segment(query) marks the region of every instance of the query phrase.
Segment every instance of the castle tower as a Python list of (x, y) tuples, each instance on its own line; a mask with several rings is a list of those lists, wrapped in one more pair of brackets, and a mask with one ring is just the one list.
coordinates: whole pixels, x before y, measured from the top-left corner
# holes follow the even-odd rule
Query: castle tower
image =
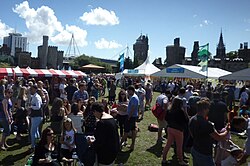
[(147, 59), (149, 47), (148, 42), (148, 36), (143, 35), (141, 34), (138, 39), (137, 39), (135, 44), (133, 45), (134, 55), (134, 67), (136, 67), (140, 65)]
[(221, 30), (218, 46), (217, 44), (216, 54), (215, 58), (220, 58), (218, 59), (224, 60), (226, 57), (226, 52), (225, 45), (224, 45), (222, 32)]
[(174, 41), (174, 45), (170, 45), (166, 47), (166, 57), (167, 67), (175, 64), (182, 64), (182, 63), (185, 58), (185, 49), (187, 48), (180, 46), (180, 38), (175, 38)]
[(191, 54), (192, 64), (193, 65), (195, 65), (195, 67), (198, 63), (198, 57), (199, 45), (199, 41), (195, 41), (193, 46), (193, 50)]
[(43, 44), (42, 46), (38, 46), (38, 52), (39, 64), (39, 68), (44, 69), (45, 69), (47, 65), (48, 53), (48, 36), (43, 36)]

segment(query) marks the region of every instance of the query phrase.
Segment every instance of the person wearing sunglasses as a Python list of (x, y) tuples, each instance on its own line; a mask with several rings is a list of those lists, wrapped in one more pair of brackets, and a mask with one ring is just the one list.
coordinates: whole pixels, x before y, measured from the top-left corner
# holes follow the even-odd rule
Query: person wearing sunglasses
[(0, 144), (1, 148), (1, 150), (5, 150), (9, 147), (6, 143), (6, 138), (10, 135), (11, 129), (11, 124), (13, 123), (12, 110), (12, 104), (11, 99), (13, 92), (14, 91), (10, 89), (6, 89), (5, 91), (5, 95), (4, 99), (0, 103), (0, 126), (2, 126), (4, 130), (3, 131), (1, 140)]
[(59, 160), (59, 155), (57, 147), (58, 147), (55, 142), (54, 139), (54, 134), (53, 130), (49, 127), (47, 127), (47, 128), (43, 130), (41, 139), (36, 147), (35, 146), (35, 151), (32, 165), (37, 166), (41, 165), (44, 166), (58, 166), (60, 165)]

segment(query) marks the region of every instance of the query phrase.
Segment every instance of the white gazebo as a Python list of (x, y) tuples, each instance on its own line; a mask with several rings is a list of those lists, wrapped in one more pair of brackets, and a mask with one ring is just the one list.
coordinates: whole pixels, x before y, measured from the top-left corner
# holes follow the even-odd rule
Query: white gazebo
[(175, 64), (160, 71), (153, 74), (151, 75), (154, 77), (171, 77), (186, 78), (203, 79), (208, 78), (213, 79), (217, 79), (225, 75), (231, 74), (231, 72), (218, 68), (208, 67), (208, 71), (201, 71), (201, 67), (200, 66), (184, 65)]
[(126, 69), (123, 71), (123, 75), (128, 76), (148, 76), (152, 75), (152, 74), (157, 72), (161, 70), (155, 66), (151, 63), (149, 61), (149, 55), (146, 60), (139, 66), (134, 69)]

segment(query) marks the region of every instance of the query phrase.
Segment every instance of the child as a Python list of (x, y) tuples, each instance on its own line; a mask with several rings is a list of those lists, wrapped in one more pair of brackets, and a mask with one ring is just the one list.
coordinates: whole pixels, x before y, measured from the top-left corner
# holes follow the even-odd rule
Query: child
[(62, 160), (64, 163), (64, 165), (71, 165), (72, 157), (73, 152), (74, 152), (76, 147), (75, 144), (74, 139), (75, 141), (74, 136), (76, 132), (73, 126), (72, 121), (70, 118), (66, 118), (64, 121), (63, 125), (63, 129), (61, 139), (60, 141), (61, 145), (61, 154)]

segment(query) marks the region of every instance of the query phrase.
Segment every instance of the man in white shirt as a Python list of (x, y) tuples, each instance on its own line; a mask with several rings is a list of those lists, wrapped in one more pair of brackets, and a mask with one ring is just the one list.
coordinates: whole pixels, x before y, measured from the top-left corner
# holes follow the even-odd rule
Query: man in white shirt
[(40, 138), (39, 129), (39, 127), (41, 123), (43, 118), (42, 117), (42, 110), (41, 108), (42, 104), (42, 100), (40, 95), (36, 93), (38, 88), (37, 85), (32, 85), (30, 91), (31, 89), (31, 96), (32, 94), (31, 101), (31, 105), (29, 109), (30, 115), (29, 115), (31, 119), (31, 127), (30, 131), (31, 141), (31, 150), (34, 150), (35, 146), (35, 140), (36, 138)]
[(63, 77), (59, 86), (60, 96), (61, 99), (63, 99), (67, 98), (67, 92), (65, 91), (66, 85), (66, 79), (64, 78)]

